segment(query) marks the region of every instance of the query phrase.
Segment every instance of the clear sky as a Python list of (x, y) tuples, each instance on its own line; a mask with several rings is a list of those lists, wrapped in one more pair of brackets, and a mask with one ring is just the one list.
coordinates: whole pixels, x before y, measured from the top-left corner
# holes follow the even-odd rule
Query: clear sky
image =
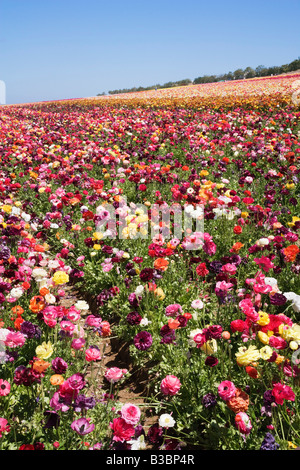
[(148, 1), (140, 0), (0, 0), (0, 79), (6, 83), (6, 104), (93, 96), (110, 90), (154, 85), (188, 78), (192, 80), (199, 76), (224, 73), (249, 66), (255, 68), (259, 65), (269, 66), (286, 64), (300, 57), (300, 34), (299, 30), (300, 0), (226, 0), (159, 0)]

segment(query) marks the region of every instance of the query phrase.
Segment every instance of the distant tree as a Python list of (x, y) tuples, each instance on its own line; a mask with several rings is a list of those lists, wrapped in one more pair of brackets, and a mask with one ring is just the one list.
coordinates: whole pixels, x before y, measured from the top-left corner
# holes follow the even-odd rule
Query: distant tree
[(249, 67), (247, 67), (244, 71), (244, 76), (246, 79), (255, 77), (255, 72), (253, 68)]
[(239, 80), (244, 78), (244, 73), (243, 69), (240, 68), (238, 69), (234, 72), (234, 78), (235, 80)]

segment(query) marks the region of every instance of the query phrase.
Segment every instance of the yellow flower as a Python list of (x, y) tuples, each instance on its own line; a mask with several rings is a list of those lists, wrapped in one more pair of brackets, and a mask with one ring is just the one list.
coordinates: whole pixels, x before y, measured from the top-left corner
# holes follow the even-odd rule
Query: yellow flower
[(293, 449), (296, 449), (297, 447), (298, 446), (293, 443), (294, 442), (288, 441), (288, 446)]
[(165, 296), (165, 295), (163, 291), (160, 287), (159, 287), (155, 289), (154, 294), (157, 298), (158, 297), (159, 300), (164, 300)]
[(9, 205), (4, 205), (3, 204), (2, 209), (5, 213), (10, 214), (12, 210), (12, 207)]
[(260, 354), (260, 356), (263, 360), (267, 360), (272, 356), (273, 352), (272, 348), (269, 346), (267, 345), (265, 346), (259, 350)]
[(201, 346), (200, 349), (207, 355), (211, 355), (216, 353), (217, 351), (217, 343), (215, 339), (211, 339), (213, 340), (208, 341)]
[(99, 244), (94, 244), (93, 247), (93, 249), (98, 250), (102, 249), (101, 248), (101, 245)]
[(275, 363), (278, 365), (285, 361), (285, 357), (280, 355), (279, 354), (276, 358)]
[(243, 347), (240, 347), (238, 351), (235, 355), (237, 360), (238, 365), (242, 366), (246, 366), (259, 359), (260, 358), (260, 354), (256, 347), (257, 346), (252, 345), (247, 349)]
[(246, 219), (249, 215), (249, 213), (245, 211), (241, 213), (241, 217), (244, 219)]
[(53, 276), (53, 280), (56, 285), (59, 285), (67, 283), (69, 280), (69, 275), (63, 271), (56, 271)]
[(53, 348), (51, 344), (51, 342), (45, 343), (47, 342), (43, 342), (41, 345), (37, 346), (36, 350), (35, 351), (38, 358), (44, 360), (49, 358), (53, 353)]
[(292, 227), (296, 224), (295, 223), (300, 221), (300, 218), (295, 216), (292, 217), (292, 222), (288, 222), (288, 224), (291, 228)]
[(260, 330), (257, 334), (258, 337), (261, 342), (266, 345), (269, 344), (269, 336), (265, 333), (261, 331)]
[(265, 312), (261, 311), (258, 312), (259, 316), (259, 320), (257, 321), (258, 325), (263, 326), (268, 325), (266, 324), (270, 323), (269, 315)]
[(101, 232), (94, 232), (93, 234), (93, 238), (96, 240), (101, 240), (103, 237), (103, 233)]

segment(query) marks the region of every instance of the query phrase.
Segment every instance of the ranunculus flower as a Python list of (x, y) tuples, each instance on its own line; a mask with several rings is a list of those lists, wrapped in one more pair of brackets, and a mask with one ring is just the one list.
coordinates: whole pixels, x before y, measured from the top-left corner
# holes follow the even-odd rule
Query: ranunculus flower
[(117, 381), (121, 380), (128, 371), (127, 369), (120, 369), (116, 367), (113, 367), (106, 370), (105, 377), (109, 382), (114, 383), (119, 382)]
[(218, 387), (218, 393), (221, 398), (225, 401), (229, 400), (234, 397), (236, 392), (236, 388), (233, 382), (226, 380), (222, 382), (221, 382)]
[(176, 395), (179, 391), (181, 387), (181, 385), (180, 381), (176, 376), (172, 375), (168, 375), (162, 380), (161, 385), (161, 390), (164, 395), (168, 395), (172, 396)]
[(140, 331), (134, 338), (134, 344), (137, 349), (143, 351), (149, 349), (151, 346), (153, 341), (152, 337), (150, 333), (146, 331)]
[(90, 423), (90, 420), (85, 418), (80, 418), (71, 423), (71, 428), (75, 431), (80, 435), (83, 436), (93, 431), (95, 427), (95, 425)]
[(87, 362), (99, 361), (101, 358), (101, 354), (99, 349), (95, 347), (91, 347), (85, 351), (85, 358)]
[(130, 403), (127, 403), (121, 407), (121, 417), (125, 420), (127, 424), (135, 425), (139, 422), (141, 415), (141, 411), (139, 407), (135, 405)]
[(113, 441), (121, 442), (128, 441), (134, 436), (135, 432), (133, 425), (129, 424), (122, 418), (114, 418), (112, 423), (110, 423), (110, 426), (113, 432)]
[(240, 412), (236, 414), (235, 419), (235, 424), (238, 430), (244, 435), (248, 435), (250, 432), (252, 428), (251, 420), (250, 419), (248, 415), (244, 412)]

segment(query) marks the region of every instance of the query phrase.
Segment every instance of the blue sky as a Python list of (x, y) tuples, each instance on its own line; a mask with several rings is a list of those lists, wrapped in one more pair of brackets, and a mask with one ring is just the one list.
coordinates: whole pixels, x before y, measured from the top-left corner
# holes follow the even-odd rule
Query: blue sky
[(255, 68), (259, 65), (271, 66), (289, 63), (300, 56), (300, 36), (299, 32), (300, 0), (211, 1), (194, 0), (128, 1), (76, 0), (0, 0), (0, 80), (5, 80), (7, 104), (92, 96), (109, 90), (161, 84), (186, 78), (192, 79), (207, 74), (219, 74), (250, 66)]

